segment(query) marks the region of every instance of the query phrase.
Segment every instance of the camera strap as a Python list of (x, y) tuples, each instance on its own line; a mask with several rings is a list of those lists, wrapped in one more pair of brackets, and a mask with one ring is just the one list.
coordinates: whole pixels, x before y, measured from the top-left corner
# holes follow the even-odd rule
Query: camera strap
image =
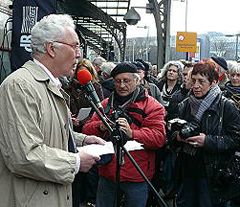
[[(144, 119), (147, 117), (147, 114), (141, 109), (134, 107), (127, 107), (136, 101), (141, 91), (141, 88), (139, 87), (137, 87), (133, 94), (132, 98), (127, 101), (123, 104), (118, 106), (117, 108), (122, 112), (126, 114), (132, 121), (136, 126), (140, 127), (141, 125), (141, 121), (140, 121), (133, 116), (130, 112), (139, 114), (143, 117), (141, 118)], [(114, 103), (114, 92), (110, 97), (106, 106), (106, 107), (105, 111), (108, 116), (110, 114), (110, 110), (114, 110), (113, 101)]]
[(220, 136), (222, 130), (223, 122), (224, 109), (225, 103), (227, 99), (222, 95), (221, 94), (220, 107), (220, 114), (218, 115), (220, 115), (219, 119), (220, 123), (218, 127), (218, 135)]

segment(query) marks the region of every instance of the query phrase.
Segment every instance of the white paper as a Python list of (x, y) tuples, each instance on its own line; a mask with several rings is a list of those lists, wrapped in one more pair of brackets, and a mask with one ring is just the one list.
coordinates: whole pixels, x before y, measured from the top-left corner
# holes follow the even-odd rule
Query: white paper
[[(78, 151), (83, 151), (89, 154), (96, 156), (98, 156), (106, 154), (111, 154), (115, 153), (114, 150), (112, 142), (106, 142), (105, 145), (93, 144), (78, 148)], [(127, 143), (123, 146), (125, 147), (127, 151), (141, 150), (144, 149), (142, 144), (135, 141), (127, 141)]]
[(79, 111), (78, 116), (77, 114), (77, 119), (79, 119), (81, 121), (88, 117), (90, 112), (92, 108), (90, 107), (88, 108), (81, 108)]

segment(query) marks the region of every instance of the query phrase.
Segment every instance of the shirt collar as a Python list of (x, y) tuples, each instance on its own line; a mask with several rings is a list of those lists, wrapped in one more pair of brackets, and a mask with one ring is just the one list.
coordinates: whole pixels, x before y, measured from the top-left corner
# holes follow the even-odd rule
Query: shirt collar
[(56, 86), (60, 89), (62, 85), (58, 78), (55, 78), (49, 69), (46, 67), (40, 62), (36, 59), (33, 59), (34, 62), (43, 69), (46, 73)]

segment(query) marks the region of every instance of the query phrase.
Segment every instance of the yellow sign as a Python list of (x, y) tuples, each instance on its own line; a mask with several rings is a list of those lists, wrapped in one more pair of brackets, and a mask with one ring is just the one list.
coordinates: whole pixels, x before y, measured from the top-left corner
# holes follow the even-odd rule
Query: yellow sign
[(197, 51), (197, 33), (193, 32), (177, 32), (177, 36), (176, 49), (177, 52), (192, 52), (196, 53)]

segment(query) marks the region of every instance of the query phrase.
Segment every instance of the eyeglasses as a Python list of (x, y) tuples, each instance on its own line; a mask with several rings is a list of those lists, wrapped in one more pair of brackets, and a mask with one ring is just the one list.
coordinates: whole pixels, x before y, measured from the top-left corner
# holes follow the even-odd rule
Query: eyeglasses
[(65, 42), (57, 41), (53, 41), (60, 44), (62, 44), (67, 45), (73, 48), (75, 51), (79, 52), (80, 46), (79, 44), (70, 44)]
[(121, 85), (122, 82), (124, 85), (129, 84), (135, 79), (115, 79), (114, 82), (115, 85)]
[(230, 74), (230, 75), (232, 78), (236, 76), (238, 78), (240, 78), (240, 74), (238, 73), (236, 74)]

